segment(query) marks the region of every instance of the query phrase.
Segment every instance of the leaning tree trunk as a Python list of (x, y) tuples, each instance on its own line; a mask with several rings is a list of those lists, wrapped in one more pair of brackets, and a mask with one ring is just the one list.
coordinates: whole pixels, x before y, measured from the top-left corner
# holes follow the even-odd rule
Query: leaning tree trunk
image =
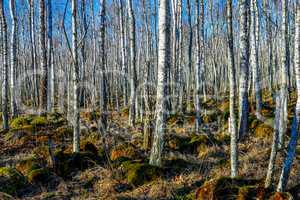
[(296, 77), (297, 93), (297, 101), (296, 105), (294, 118), (292, 124), (291, 132), (291, 136), (287, 151), (287, 154), (283, 164), (283, 168), (281, 174), (277, 188), (278, 193), (279, 192), (283, 192), (286, 188), (291, 169), (293, 161), (295, 157), (295, 152), (296, 150), (298, 137), (299, 133), (298, 133), (300, 118), (300, 4), (298, 1), (297, 4), (296, 19), (295, 26), (296, 30), (295, 31), (295, 54), (294, 58), (295, 68)]
[(73, 82), (73, 110), (74, 114), (73, 127), (74, 128), (73, 133), (73, 152), (79, 152), (80, 150), (80, 127), (79, 98), (79, 76), (78, 55), (78, 51), (77, 30), (77, 18), (76, 20), (77, 12), (77, 0), (72, 0), (72, 51), (73, 71), (73, 78), (72, 76)]
[(135, 125), (136, 115), (136, 105), (137, 101), (136, 94), (137, 81), (136, 62), (136, 42), (135, 23), (135, 18), (132, 6), (132, 0), (128, 0), (128, 9), (129, 17), (130, 37), (130, 85), (130, 109), (129, 120), (129, 124), (133, 126)]
[(3, 128), (4, 130), (8, 130), (9, 129), (9, 125), (8, 106), (8, 50), (7, 31), (7, 25), (4, 12), (4, 1), (2, 0), (0, 0), (0, 13), (1, 29), (3, 40), (3, 48), (2, 52), (3, 58), (3, 64), (2, 73), (3, 77), (2, 90), (2, 110)]
[(240, 17), (241, 15), (240, 22), (240, 70), (239, 91), (239, 137), (241, 137), (247, 133), (248, 125), (248, 87), (249, 65), (249, 43), (248, 24), (249, 2), (251, 0), (241, 0), (240, 3)]
[(158, 73), (157, 77), (158, 81), (157, 89), (156, 106), (156, 113), (155, 111), (156, 119), (156, 124), (153, 143), (151, 151), (150, 160), (150, 164), (158, 166), (161, 166), (162, 162), (162, 153), (164, 142), (164, 137), (166, 126), (166, 104), (165, 97), (167, 90), (167, 69), (170, 65), (170, 5), (169, 0), (161, 0), (159, 6), (159, 32), (158, 39), (159, 43), (158, 50), (159, 51), (158, 56)]
[(17, 57), (16, 53), (17, 49), (17, 19), (15, 11), (15, 0), (10, 0), (10, 12), (12, 20), (11, 39), (11, 57), (10, 62), (11, 60), (10, 73), (10, 85), (11, 105), (11, 114), (13, 118), (17, 116), (17, 108), (15, 92), (15, 77), (16, 77), (15, 73), (16, 71)]
[(227, 0), (227, 20), (228, 42), (228, 71), (229, 75), (230, 93), (230, 114), (229, 123), (231, 139), (230, 145), (231, 151), (231, 177), (236, 177), (238, 173), (238, 150), (237, 137), (238, 139), (237, 130), (237, 124), (236, 103), (236, 98), (237, 94), (236, 85), (236, 71), (235, 66), (233, 36), (233, 27), (232, 6), (232, 0)]
[(47, 83), (48, 77), (47, 66), (46, 49), (45, 36), (46, 38), (45, 17), (45, 0), (40, 0), (40, 6), (39, 4), (40, 14), (40, 39), (39, 37), (40, 45), (40, 56), (41, 54), (40, 61), (41, 70), (40, 89), (40, 111), (44, 112), (47, 108)]

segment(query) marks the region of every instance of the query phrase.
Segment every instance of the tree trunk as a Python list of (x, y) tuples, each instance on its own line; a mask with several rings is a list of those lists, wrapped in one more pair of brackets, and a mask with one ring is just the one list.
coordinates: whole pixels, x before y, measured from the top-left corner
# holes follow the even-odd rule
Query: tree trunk
[(47, 33), (48, 39), (48, 48), (47, 46), (48, 52), (48, 65), (50, 69), (49, 74), (49, 79), (48, 96), (47, 108), (48, 112), (53, 111), (54, 111), (55, 99), (55, 70), (54, 66), (53, 49), (53, 43), (52, 34), (53, 30), (52, 9), (52, 0), (48, 0), (47, 4), (48, 16), (48, 35)]
[(242, 0), (238, 3), (240, 3), (240, 42), (240, 70), (239, 91), (239, 137), (241, 137), (245, 135), (248, 131), (248, 97), (248, 88), (249, 66), (249, 42), (248, 25), (249, 1), (251, 0)]
[(255, 98), (256, 106), (256, 115), (260, 115), (262, 107), (262, 101), (261, 92), (259, 72), (259, 60), (258, 56), (259, 46), (259, 21), (258, 17), (257, 0), (251, 0), (251, 4), (250, 8), (251, 12), (251, 16), (250, 37), (250, 48), (251, 46), (250, 54), (250, 58), (251, 66), (253, 77), (253, 93)]
[(15, 81), (16, 73), (15, 75), (16, 70), (17, 58), (16, 52), (17, 54), (17, 18), (15, 12), (15, 0), (10, 0), (10, 12), (12, 20), (11, 39), (11, 57), (10, 62), (11, 60), (10, 77), (10, 85), (11, 105), (11, 114), (13, 118), (17, 116), (17, 106), (16, 102), (15, 85)]
[(41, 54), (40, 61), (41, 70), (40, 89), (40, 112), (45, 112), (47, 109), (47, 88), (48, 81), (47, 83), (48, 77), (47, 66), (46, 47), (45, 39), (46, 37), (45, 15), (45, 0), (40, 0), (39, 8), (40, 10), (40, 38), (39, 36), (40, 42), (40, 56)]
[(230, 145), (231, 153), (231, 177), (237, 177), (238, 173), (238, 150), (237, 137), (238, 139), (237, 130), (237, 125), (236, 98), (237, 94), (236, 85), (236, 71), (235, 66), (233, 36), (233, 29), (232, 4), (232, 0), (227, 0), (227, 20), (228, 42), (228, 71), (229, 75), (230, 95), (230, 106), (229, 104), (230, 114), (229, 123), (231, 139)]
[(77, 18), (76, 20), (77, 14), (77, 0), (72, 0), (72, 51), (73, 71), (73, 102), (74, 115), (73, 126), (74, 130), (73, 131), (73, 152), (77, 152), (76, 153), (80, 151), (80, 126), (79, 97), (79, 86), (78, 88), (79, 82), (79, 76), (78, 55), (78, 51), (77, 30)]
[(283, 192), (286, 188), (291, 169), (293, 161), (295, 157), (295, 152), (296, 150), (298, 137), (299, 133), (298, 133), (300, 118), (300, 4), (298, 1), (297, 3), (296, 19), (295, 26), (295, 53), (294, 57), (295, 69), (296, 76), (297, 94), (297, 101), (295, 110), (295, 114), (293, 120), (291, 130), (291, 136), (287, 151), (287, 154), (283, 164), (283, 168), (280, 177), (277, 189), (278, 192)]
[(157, 79), (158, 79), (156, 103), (156, 124), (153, 143), (151, 151), (150, 160), (150, 164), (158, 166), (161, 166), (162, 162), (162, 152), (164, 144), (164, 137), (166, 125), (166, 104), (165, 97), (167, 90), (167, 69), (170, 64), (170, 5), (169, 0), (161, 0), (159, 6), (159, 33), (158, 37), (159, 43), (158, 52), (159, 50), (158, 57), (158, 74)]
[(281, 35), (282, 39), (281, 40), (282, 44), (281, 49), (282, 50), (281, 57), (281, 76), (280, 93), (282, 101), (281, 109), (282, 111), (280, 115), (279, 130), (279, 149), (283, 148), (284, 144), (284, 135), (286, 131), (287, 127), (287, 108), (288, 90), (287, 92), (288, 86), (288, 81), (289, 59), (289, 51), (288, 30), (288, 0), (283, 0), (282, 3), (282, 26)]
[(5, 16), (4, 11), (4, 1), (2, 0), (0, 0), (0, 13), (1, 29), (3, 40), (3, 48), (2, 52), (3, 58), (3, 65), (2, 72), (3, 76), (2, 91), (2, 112), (3, 126), (3, 130), (8, 130), (9, 128), (9, 124), (8, 105), (8, 87), (9, 89), (8, 80), (8, 48), (7, 29), (7, 25)]
[(135, 18), (132, 6), (132, 0), (128, 0), (128, 11), (129, 17), (130, 37), (130, 85), (130, 105), (129, 124), (133, 126), (135, 126), (136, 114), (136, 102), (137, 98), (136, 97), (137, 77), (136, 66), (136, 41), (135, 22)]

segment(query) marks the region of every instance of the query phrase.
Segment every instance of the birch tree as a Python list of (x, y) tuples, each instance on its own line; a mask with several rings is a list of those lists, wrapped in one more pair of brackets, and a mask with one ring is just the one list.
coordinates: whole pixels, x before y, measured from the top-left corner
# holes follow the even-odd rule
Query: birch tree
[(286, 157), (283, 163), (283, 167), (281, 173), (278, 184), (277, 189), (278, 192), (282, 192), (285, 191), (290, 173), (296, 150), (298, 137), (299, 133), (298, 132), (299, 128), (300, 116), (300, 4), (298, 1), (297, 3), (296, 17), (295, 26), (295, 43), (294, 41), (295, 49), (294, 54), (295, 72), (296, 78), (297, 98), (296, 107), (291, 129), (291, 137), (288, 146)]
[(72, 78), (73, 84), (73, 99), (74, 103), (73, 108), (74, 115), (73, 122), (73, 152), (77, 152), (76, 153), (80, 151), (80, 126), (79, 97), (79, 76), (78, 55), (78, 44), (77, 21), (77, 0), (72, 0), (72, 53), (73, 71), (72, 69), (73, 74)]
[(41, 112), (42, 110), (46, 111), (47, 109), (47, 95), (48, 75), (47, 68), (46, 41), (45, 43), (46, 35), (45, 16), (46, 13), (45, 8), (45, 0), (40, 0), (39, 3), (39, 7), (40, 31), (39, 29), (40, 33), (39, 39), (40, 43), (39, 42), (40, 58), (41, 75), (40, 84), (40, 108)]
[(15, 81), (16, 75), (15, 70), (16, 72), (17, 57), (16, 53), (17, 49), (17, 19), (15, 11), (15, 0), (10, 0), (10, 4), (9, 2), (10, 8), (10, 13), (12, 21), (11, 35), (11, 39), (10, 46), (11, 44), (10, 50), (11, 60), (10, 58), (11, 63), (10, 68), (10, 86), (11, 104), (11, 114), (13, 118), (17, 116), (17, 108), (15, 90)]
[(47, 40), (47, 51), (48, 49), (47, 58), (47, 66), (48, 66), (50, 70), (49, 69), (48, 93), (47, 98), (48, 96), (47, 105), (47, 111), (49, 112), (54, 110), (55, 98), (55, 70), (53, 54), (53, 40), (52, 38), (53, 32), (52, 5), (52, 0), (48, 0), (47, 3), (47, 11), (48, 17), (47, 16), (48, 21)]
[(259, 21), (258, 17), (257, 1), (255, 0), (251, 0), (250, 10), (251, 14), (251, 18), (250, 37), (250, 48), (251, 46), (250, 55), (250, 59), (252, 72), (253, 82), (253, 93), (255, 98), (256, 106), (256, 111), (257, 115), (260, 115), (262, 107), (262, 100), (261, 93), (260, 80), (259, 75), (260, 77), (259, 68), (259, 59), (258, 55), (259, 47)]
[(205, 15), (200, 14), (204, 11), (202, 9), (204, 4), (203, 0), (196, 0), (196, 41), (197, 45), (196, 58), (197, 59), (195, 69), (195, 85), (196, 83), (195, 90), (195, 110), (196, 114), (195, 127), (196, 133), (198, 133), (200, 128), (201, 120), (200, 108), (201, 104), (200, 102), (201, 90), (201, 85), (202, 71), (204, 70), (200, 69), (204, 66), (201, 66), (203, 57), (201, 56), (203, 55), (201, 51), (202, 43), (201, 41), (203, 40), (202, 36), (203, 28), (203, 20), (204, 22), (203, 16)]
[(4, 0), (0, 0), (0, 13), (1, 29), (3, 40), (3, 48), (2, 52), (3, 62), (2, 72), (3, 76), (2, 91), (2, 114), (3, 126), (3, 130), (8, 130), (9, 128), (9, 124), (8, 105), (8, 87), (9, 89), (8, 80), (8, 48), (7, 29), (7, 21), (5, 17), (4, 8)]
[(232, 4), (232, 0), (227, 0), (227, 21), (228, 43), (228, 67), (229, 79), (230, 95), (229, 93), (230, 99), (230, 103), (229, 107), (230, 111), (229, 123), (231, 139), (230, 143), (231, 153), (231, 177), (236, 177), (238, 173), (238, 147), (237, 140), (238, 136), (237, 131), (237, 126), (236, 105), (236, 97), (237, 93), (236, 86), (236, 72), (235, 65), (233, 37), (233, 29)]
[(280, 85), (280, 93), (281, 101), (282, 103), (280, 107), (281, 111), (279, 125), (279, 148), (282, 148), (284, 144), (284, 133), (286, 132), (287, 120), (287, 104), (288, 90), (287, 92), (288, 86), (288, 81), (289, 59), (289, 51), (288, 30), (288, 0), (282, 0), (282, 14), (281, 35), (281, 63), (280, 76), (281, 80)]
[(239, 0), (240, 6), (240, 39), (239, 43), (240, 45), (239, 49), (240, 59), (240, 69), (239, 90), (239, 137), (241, 137), (247, 133), (248, 125), (248, 87), (249, 65), (249, 41), (248, 22), (249, 4), (250, 0), (241, 0), (240, 2)]
[(165, 97), (167, 90), (167, 69), (170, 64), (170, 4), (169, 0), (161, 0), (159, 6), (159, 17), (158, 24), (159, 22), (159, 27), (158, 42), (159, 40), (158, 49), (158, 66), (157, 77), (158, 81), (157, 86), (156, 109), (155, 114), (156, 118), (156, 122), (153, 143), (151, 151), (150, 160), (150, 164), (158, 166), (162, 166), (162, 154), (164, 143), (164, 137), (166, 125), (166, 104)]
[(128, 10), (129, 18), (130, 36), (129, 34), (130, 40), (130, 105), (129, 124), (133, 126), (135, 125), (136, 115), (136, 93), (137, 81), (136, 62), (136, 38), (135, 21), (135, 17), (134, 12), (132, 6), (132, 0), (128, 0)]

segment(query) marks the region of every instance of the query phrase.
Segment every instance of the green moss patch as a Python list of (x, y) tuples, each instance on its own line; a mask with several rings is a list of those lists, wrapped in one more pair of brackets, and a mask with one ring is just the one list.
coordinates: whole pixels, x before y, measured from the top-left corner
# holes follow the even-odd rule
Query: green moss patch
[(27, 184), (26, 179), (23, 175), (19, 173), (16, 169), (8, 167), (1, 167), (0, 170), (0, 191), (11, 195), (16, 194), (18, 190), (22, 189)]
[(161, 176), (162, 171), (160, 168), (144, 163), (124, 162), (122, 165), (123, 169), (126, 171), (126, 175), (128, 183), (133, 185), (135, 186), (139, 186), (144, 184), (144, 183), (152, 181), (156, 179)]

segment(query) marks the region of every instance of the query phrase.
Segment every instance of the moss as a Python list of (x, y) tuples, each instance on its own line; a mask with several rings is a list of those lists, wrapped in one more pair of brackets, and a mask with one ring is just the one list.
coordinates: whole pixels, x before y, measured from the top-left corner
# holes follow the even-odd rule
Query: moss
[(67, 121), (63, 116), (61, 113), (57, 112), (52, 112), (47, 114), (47, 119), (50, 124), (56, 126), (61, 126), (67, 123)]
[(28, 115), (29, 116), (20, 116), (15, 118), (10, 122), (10, 126), (12, 129), (16, 129), (21, 128), (27, 125), (31, 125), (30, 124), (32, 120), (32, 116)]
[(192, 136), (190, 141), (189, 144), (196, 145), (196, 146), (203, 145), (209, 145), (211, 146), (215, 144), (219, 144), (219, 142), (213, 135), (201, 134), (200, 135), (196, 135)]
[(35, 127), (40, 127), (48, 125), (48, 122), (46, 117), (44, 116), (35, 116), (31, 122), (31, 125)]
[(127, 179), (128, 183), (134, 185), (134, 186), (138, 186), (142, 185), (147, 182), (152, 181), (156, 179), (160, 176), (161, 172), (161, 169), (157, 167), (148, 164), (142, 163), (138, 163), (124, 162), (122, 166), (124, 167), (127, 172)]
[(64, 126), (57, 128), (55, 131), (55, 136), (59, 138), (68, 138), (72, 137), (73, 133), (73, 128), (70, 126)]
[(206, 182), (203, 186), (198, 189), (196, 193), (196, 199), (203, 200), (203, 199), (212, 200), (219, 200), (236, 199), (237, 196), (241, 187), (250, 186), (259, 184), (259, 181), (255, 180), (248, 179), (236, 178), (233, 179), (229, 177), (219, 177), (221, 178), (211, 180), (211, 181)]
[(30, 172), (27, 177), (30, 183), (47, 183), (47, 182), (49, 179), (50, 171), (46, 168), (37, 168), (39, 169), (35, 169), (31, 171)]
[(224, 133), (220, 133), (215, 135), (215, 139), (218, 140), (219, 143), (231, 144), (230, 143), (231, 138), (229, 134)]
[(288, 200), (293, 199), (292, 195), (291, 194), (287, 192), (284, 193), (278, 192), (274, 193), (269, 199), (270, 200)]
[(72, 173), (73, 172), (84, 170), (90, 167), (95, 166), (95, 164), (99, 163), (100, 159), (98, 156), (90, 152), (70, 153), (65, 153), (62, 151), (56, 151), (54, 157), (56, 161), (56, 165), (55, 167), (57, 174), (63, 177), (68, 178)]
[(202, 119), (204, 123), (210, 123), (218, 121), (219, 116), (222, 116), (222, 113), (218, 111), (213, 111), (215, 112), (210, 112), (212, 113), (202, 115), (201, 118)]
[(168, 120), (167, 118), (167, 123), (170, 125), (183, 125), (184, 121), (184, 117), (180, 114), (177, 113), (169, 115)]
[(28, 158), (27, 158), (21, 161), (16, 164), (16, 169), (20, 172), (25, 176), (29, 176), (27, 175), (32, 171), (36, 169), (39, 169), (41, 167), (36, 158), (34, 157), (30, 157)]
[(274, 131), (273, 128), (268, 125), (267, 125), (263, 123), (262, 123), (258, 125), (255, 130), (255, 136), (258, 138), (262, 138), (260, 139), (267, 138), (268, 138), (272, 136)]
[(267, 195), (268, 195), (266, 189), (264, 187), (254, 186), (243, 186), (245, 187), (240, 187), (239, 190), (237, 198), (237, 200), (244, 200), (261, 199), (266, 199)]
[(8, 167), (1, 167), (0, 170), (0, 191), (3, 192), (10, 194), (16, 194), (16, 193), (18, 190), (23, 188), (26, 184), (27, 183), (25, 177), (20, 174), (16, 169)]
[(112, 149), (110, 157), (112, 161), (119, 159), (121, 157), (125, 157), (131, 159), (136, 158), (139, 154), (135, 146), (130, 143), (126, 143), (119, 145)]
[(182, 151), (187, 151), (191, 150), (188, 148), (192, 146), (189, 144), (190, 140), (190, 138), (176, 135), (174, 134), (170, 134), (166, 136), (166, 143), (167, 147), (173, 150)]

